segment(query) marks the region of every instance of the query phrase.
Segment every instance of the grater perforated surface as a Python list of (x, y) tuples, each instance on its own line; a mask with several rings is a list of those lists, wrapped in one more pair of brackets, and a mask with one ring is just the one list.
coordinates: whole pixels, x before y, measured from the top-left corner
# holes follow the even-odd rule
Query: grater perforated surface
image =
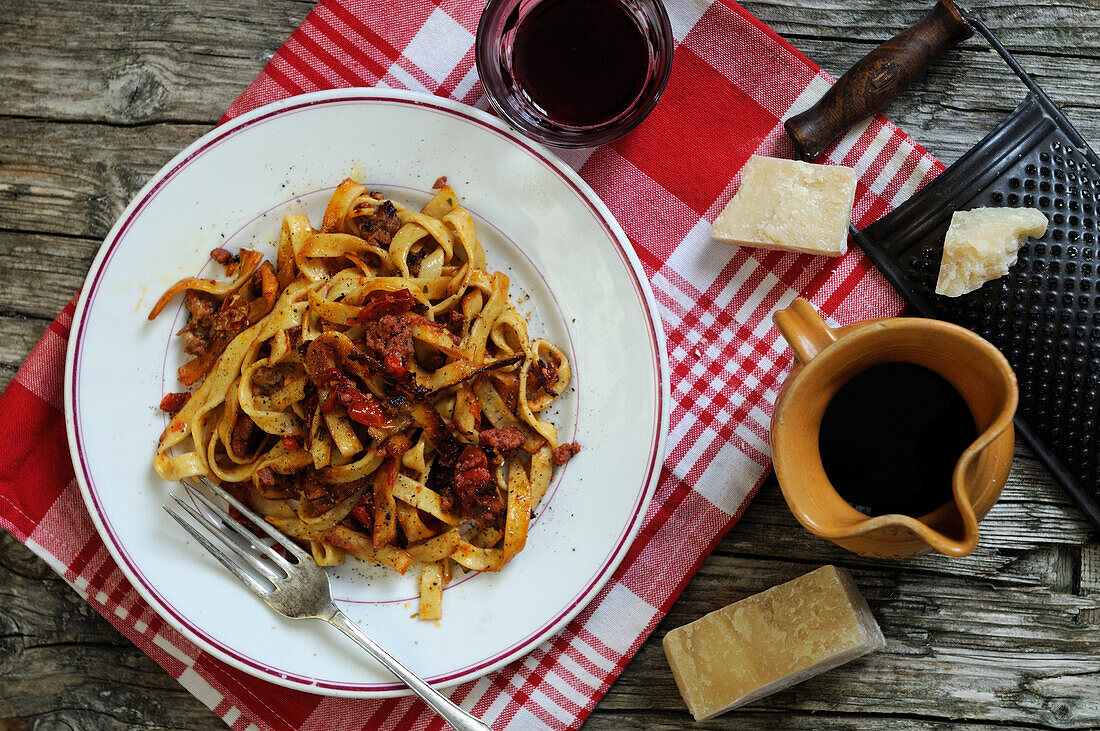
[[(1048, 99), (1032, 93), (992, 133), (905, 204), (855, 236), (861, 245), (902, 294), (921, 314), (954, 322), (983, 335), (1006, 355), (1016, 373), (1021, 395), (1016, 427), (1054, 476), (1077, 498), (1095, 523), (1100, 524), (1100, 210), (1100, 161)], [(1008, 275), (962, 297), (950, 298), (934, 294), (945, 233), (955, 210), (1003, 206), (1039, 208), (1049, 219), (1045, 237), (1027, 242)]]

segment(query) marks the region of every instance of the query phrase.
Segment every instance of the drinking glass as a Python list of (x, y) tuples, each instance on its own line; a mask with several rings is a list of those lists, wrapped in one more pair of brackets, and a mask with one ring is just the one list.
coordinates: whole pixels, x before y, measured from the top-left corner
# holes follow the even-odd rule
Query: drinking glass
[[(527, 136), (548, 145), (573, 148), (598, 146), (615, 140), (640, 124), (658, 103), (671, 71), (674, 42), (669, 18), (660, 0), (613, 0), (633, 18), (642, 34), (648, 55), (648, 63), (640, 89), (631, 103), (615, 116), (588, 124), (579, 124), (560, 119), (538, 105), (517, 79), (514, 47), (517, 30), (536, 7), (545, 2), (559, 2), (563, 0), (489, 0), (478, 24), (475, 51), (477, 69), (490, 103), (501, 117)], [(593, 68), (592, 74), (601, 74), (600, 68)]]

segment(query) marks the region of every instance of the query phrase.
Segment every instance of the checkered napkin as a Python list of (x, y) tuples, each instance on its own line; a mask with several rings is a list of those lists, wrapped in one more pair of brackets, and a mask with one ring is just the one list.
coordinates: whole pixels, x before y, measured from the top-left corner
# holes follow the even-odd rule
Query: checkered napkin
[[(903, 304), (857, 249), (839, 260), (734, 247), (710, 240), (709, 225), (737, 187), (743, 164), (752, 153), (788, 157), (794, 154), (780, 121), (817, 100), (831, 81), (816, 66), (731, 0), (666, 0), (677, 43), (671, 79), (660, 105), (638, 129), (610, 146), (563, 155), (608, 205), (627, 233), (653, 286), (667, 336), (673, 404), (667, 456), (645, 524), (622, 565), (596, 599), (564, 630), (509, 667), (454, 689), (451, 698), (498, 728), (578, 728), (669, 608), (704, 558), (738, 518), (770, 467), (769, 418), (791, 355), (771, 323), (771, 315), (801, 293), (835, 324), (899, 313)], [(142, 601), (110, 558), (81, 501), (66, 447), (61, 392), (65, 349), (74, 310), (71, 304), (53, 323), (0, 400), (0, 524), (40, 555), (105, 617), (235, 729), (437, 729), (443, 726), (417, 698), (377, 701), (337, 699), (282, 689), (227, 667), (172, 630)], [(482, 3), (475, 0), (322, 0), (225, 115), (227, 119), (277, 99), (319, 89), (356, 86), (406, 88), (486, 108), (474, 64), (473, 38)], [(871, 223), (936, 175), (943, 167), (881, 117), (854, 131), (828, 151), (828, 161), (853, 166), (859, 175), (854, 218), (860, 227)]]

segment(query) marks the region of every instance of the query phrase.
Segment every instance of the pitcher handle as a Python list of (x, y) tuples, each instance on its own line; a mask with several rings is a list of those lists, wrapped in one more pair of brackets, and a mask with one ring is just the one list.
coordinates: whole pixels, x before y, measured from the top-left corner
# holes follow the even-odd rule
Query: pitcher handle
[(826, 347), (837, 340), (837, 335), (824, 321), (811, 304), (804, 299), (798, 296), (786, 309), (776, 312), (773, 319), (782, 336), (791, 347), (796, 357), (803, 365), (807, 364)]

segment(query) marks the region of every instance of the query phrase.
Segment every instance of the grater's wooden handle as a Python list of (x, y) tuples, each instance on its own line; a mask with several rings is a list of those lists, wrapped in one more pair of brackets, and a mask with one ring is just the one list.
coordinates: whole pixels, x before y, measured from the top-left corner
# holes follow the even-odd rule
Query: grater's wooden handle
[(973, 34), (973, 30), (951, 0), (939, 0), (934, 8), (918, 22), (873, 50), (846, 72), (812, 108), (786, 121), (785, 126), (803, 159), (812, 160), (818, 157), (835, 139), (861, 120), (877, 112), (902, 93), (927, 70), (937, 55)]

